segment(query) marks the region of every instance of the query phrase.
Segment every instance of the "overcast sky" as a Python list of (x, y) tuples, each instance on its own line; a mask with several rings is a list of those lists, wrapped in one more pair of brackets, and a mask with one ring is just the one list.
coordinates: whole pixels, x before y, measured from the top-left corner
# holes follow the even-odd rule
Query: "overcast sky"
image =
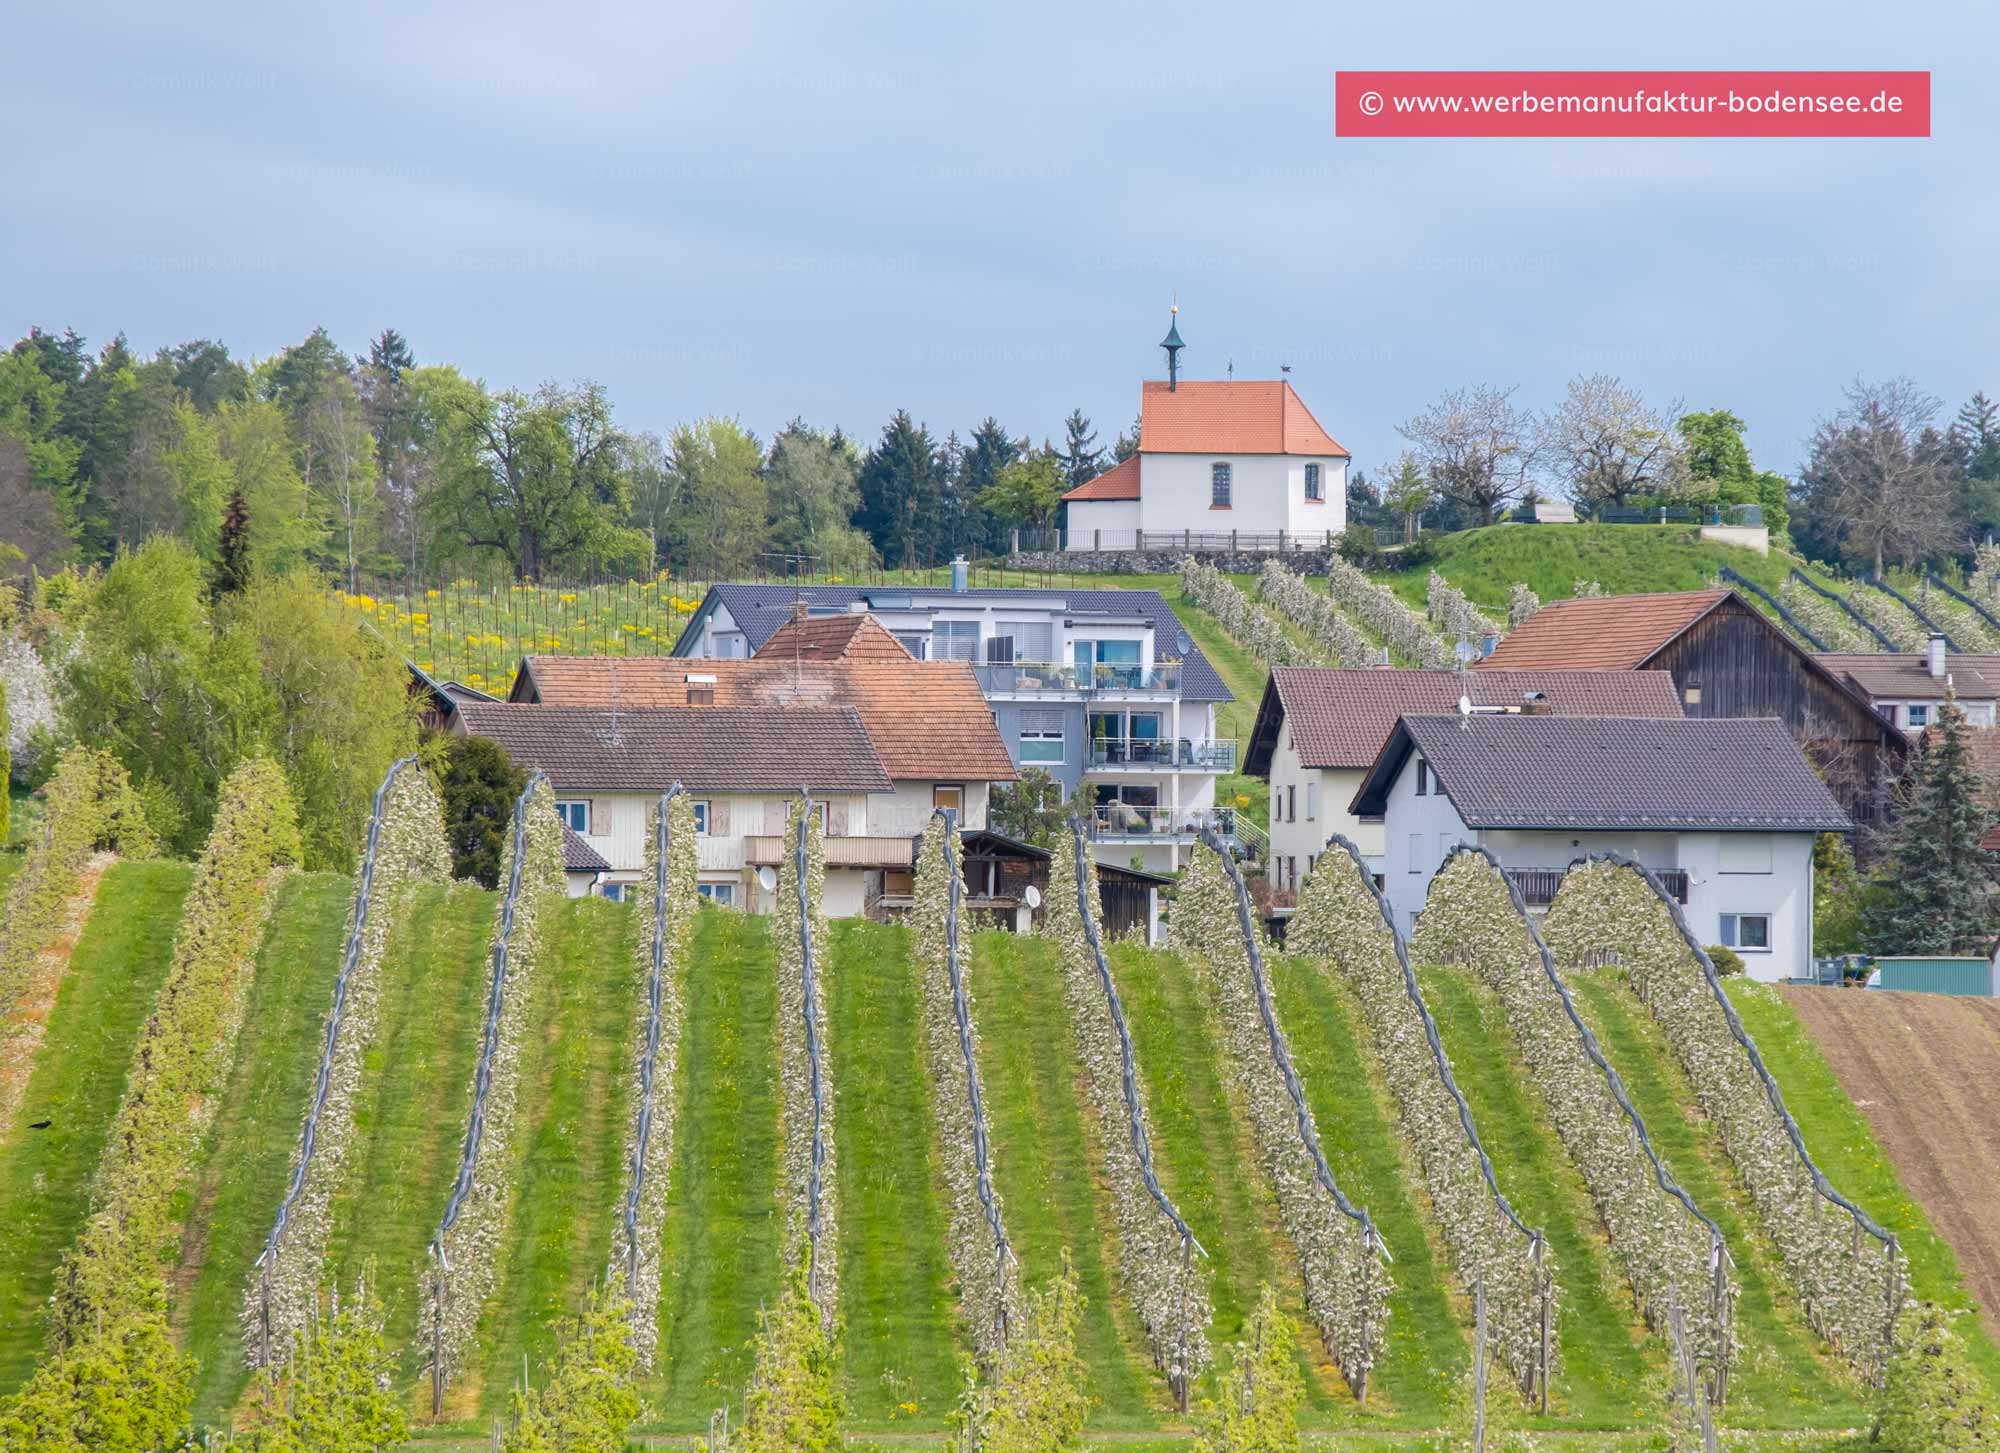
[[(1749, 419), (1758, 462), (1790, 471), (1814, 422), (1852, 377), (1910, 373), (1954, 407), (1976, 387), (2000, 391), (1996, 169), (2000, 16), (1992, 4), (1594, 3), (1234, 4), (1158, 0), (969, 6), (722, 3), (546, 6), (201, 4), (13, 7), (0, 98), (0, 327), (78, 328), (95, 347), (120, 328), (142, 352), (199, 335), (263, 356), (324, 324), (350, 352), (394, 325), (424, 361), (452, 361), (496, 387), (589, 377), (607, 384), (625, 426), (658, 429), (707, 413), (732, 413), (765, 436), (795, 414), (872, 439), (896, 407), (961, 436), (986, 414), (1039, 439), (1081, 404), (1108, 442), (1132, 418), (1177, 290), (1190, 375), (1292, 376), (1317, 416), (1368, 468), (1398, 448), (1394, 427), (1445, 387), (1486, 380), (1546, 406), (1572, 372), (1613, 371), (1663, 402), (1734, 409)], [(1332, 74), (1339, 68), (1900, 68), (1933, 70), (1933, 139), (1918, 141), (1338, 141), (1331, 133)]]

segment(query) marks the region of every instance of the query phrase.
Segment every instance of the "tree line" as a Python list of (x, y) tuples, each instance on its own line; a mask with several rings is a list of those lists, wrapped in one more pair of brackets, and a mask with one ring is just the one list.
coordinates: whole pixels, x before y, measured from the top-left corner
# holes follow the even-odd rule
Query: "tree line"
[(361, 579), (419, 579), (504, 568), (521, 580), (557, 574), (649, 574), (662, 569), (717, 578), (791, 566), (819, 573), (934, 564), (957, 553), (990, 554), (1006, 548), (1014, 525), (1047, 523), (1062, 493), (1136, 449), (1136, 428), (1107, 450), (1080, 409), (1062, 423), (1062, 444), (1035, 444), (986, 417), (961, 441), (897, 411), (871, 446), (795, 419), (765, 443), (733, 418), (705, 417), (660, 434), (621, 428), (604, 388), (591, 382), (496, 390), (447, 363), (420, 364), (406, 338), (391, 328), (350, 356), (322, 328), (266, 360), (239, 360), (219, 341), (199, 338), (140, 358), (121, 334), (93, 353), (78, 334), (31, 330), (0, 358), (0, 511), (9, 521), (0, 572), (47, 574), (69, 563), (100, 564), (160, 533), (181, 538), (217, 576), (318, 567), (353, 590)]
[(1907, 378), (1854, 382), (1816, 426), (1796, 479), (1756, 466), (1745, 441), (1746, 422), (1732, 411), (1657, 407), (1616, 377), (1600, 374), (1574, 377), (1556, 408), (1539, 414), (1516, 403), (1514, 389), (1477, 385), (1448, 391), (1398, 428), (1407, 448), (1377, 479), (1351, 475), (1350, 514), (1358, 523), (1451, 529), (1492, 524), (1520, 506), (1561, 495), (1584, 511), (1649, 510), (1661, 506), (1758, 505), (1768, 526), (1813, 557), (1879, 572), (1889, 563), (1911, 568), (1972, 559), (1974, 548), (2000, 528), (2000, 407), (1979, 391), (1949, 418), (1941, 401)]

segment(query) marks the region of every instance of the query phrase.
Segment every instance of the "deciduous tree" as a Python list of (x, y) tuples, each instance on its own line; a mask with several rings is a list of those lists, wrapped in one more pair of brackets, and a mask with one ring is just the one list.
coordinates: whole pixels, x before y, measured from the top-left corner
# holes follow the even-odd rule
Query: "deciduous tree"
[(1685, 490), (1689, 479), (1686, 457), (1670, 420), (1680, 411), (1675, 407), (1663, 413), (1648, 406), (1637, 392), (1612, 375), (1594, 374), (1571, 378), (1562, 404), (1538, 423), (1541, 456), (1579, 506), (1623, 506), (1635, 494), (1676, 494)]
[(1878, 383), (1857, 382), (1848, 388), (1842, 409), (1818, 425), (1801, 483), (1813, 524), (1845, 560), (1881, 572), (1888, 561), (1914, 566), (1957, 547), (1964, 537), (1957, 511), (1957, 478), (1949, 439), (1935, 424), (1939, 403), (1906, 377)]
[(1398, 430), (1411, 444), (1418, 464), (1437, 495), (1473, 511), (1482, 525), (1490, 525), (1519, 496), (1527, 484), (1534, 461), (1532, 417), (1520, 410), (1512, 400), (1513, 390), (1477, 385), (1446, 392), (1423, 413), (1398, 426)]

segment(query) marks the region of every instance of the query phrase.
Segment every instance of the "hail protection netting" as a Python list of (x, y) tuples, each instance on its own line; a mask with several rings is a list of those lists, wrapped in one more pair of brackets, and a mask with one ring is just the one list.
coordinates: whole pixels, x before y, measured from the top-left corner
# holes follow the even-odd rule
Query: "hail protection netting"
[(1019, 1323), (1021, 1297), (1017, 1263), (1008, 1243), (999, 1193), (993, 1183), (991, 1146), (977, 1061), (978, 1032), (974, 1022), (960, 912), (963, 889), (960, 837), (954, 813), (936, 812), (926, 826), (916, 877), (914, 919), (923, 996), (926, 1049), (944, 1178), (950, 1201), (948, 1247), (971, 1345), (980, 1360), (991, 1363)]
[(1545, 1409), (1555, 1358), (1556, 1268), (1545, 1238), (1522, 1221), (1501, 1191), (1408, 958), (1407, 949), (1351, 841), (1335, 834), (1306, 883), (1286, 933), (1286, 949), (1340, 975), (1357, 998), (1456, 1271), (1469, 1296), (1483, 1283), (1492, 1345), (1527, 1397)]
[(656, 1354), (661, 1245), (675, 1127), (688, 939), (698, 903), (696, 884), (696, 833), (692, 804), (676, 783), (648, 814), (645, 871), (637, 891), (637, 947), (643, 991), (638, 1007), (639, 1028), (630, 1078), (632, 1108), (625, 1137), (626, 1191), (613, 1239), (611, 1274), (623, 1279), (632, 1307), (632, 1336), (642, 1370), (651, 1368)]
[(803, 1249), (808, 1259), (808, 1291), (825, 1324), (832, 1327), (838, 1309), (838, 1286), (834, 1128), (826, 1011), (819, 949), (828, 938), (823, 910), (824, 853), (820, 807), (802, 793), (790, 806), (785, 846), (781, 858), (773, 926), (779, 955), (779, 1039), (783, 1142), (783, 1212), (787, 1224), (786, 1264), (794, 1264)]
[(1908, 1281), (1896, 1240), (1830, 1184), (1811, 1158), (1781, 1093), (1678, 905), (1648, 869), (1628, 859), (1607, 856), (1572, 865), (1549, 912), (1544, 933), (1559, 962), (1571, 969), (1613, 954), (1666, 1038), (1757, 1207), (1805, 1307), (1810, 1324), (1872, 1380), (1881, 1377)]
[(1053, 854), (1044, 929), (1058, 949), (1076, 1045), (1093, 1111), (1104, 1130), (1105, 1171), (1118, 1229), (1123, 1286), (1160, 1368), (1183, 1409), (1193, 1380), (1213, 1359), (1206, 1335), (1211, 1315), (1207, 1256), (1154, 1174), (1147, 1122), (1129, 1034), (1096, 919), (1097, 883), (1080, 822), (1071, 822), (1069, 845)]
[(1223, 1024), (1225, 1044), (1246, 1099), (1264, 1170), (1276, 1198), (1281, 1222), (1299, 1254), (1305, 1303), (1328, 1352), (1358, 1399), (1365, 1399), (1368, 1374), (1380, 1348), (1388, 1313), (1387, 1253), (1369, 1216), (1345, 1196), (1325, 1159), (1314, 1120), (1277, 1015), (1247, 893), (1235, 864), (1213, 834), (1208, 834), (1180, 882), (1173, 917), (1175, 942), (1200, 964)]
[(320, 1055), (288, 1185), (246, 1293), (242, 1316), (246, 1357), (254, 1368), (285, 1357), (312, 1314), (331, 1224), (331, 1203), (344, 1183), (365, 1056), (375, 1037), (384, 951), (403, 910), (404, 890), (413, 884), (448, 880), (451, 855), (443, 830), (442, 805), (432, 781), (412, 757), (395, 762), (377, 789), (357, 874), (343, 956), (324, 1025)]
[(1484, 849), (1457, 847), (1434, 878), (1410, 948), (1421, 961), (1469, 964), (1500, 1001), (1524, 1061), (1548, 1106), (1552, 1121), (1588, 1187), (1618, 1261), (1650, 1326), (1663, 1338), (1678, 1307), (1713, 1403), (1724, 1401), (1732, 1356), (1734, 1287), (1720, 1229), (1696, 1207), (1656, 1154), (1641, 1117), (1572, 1001), (1549, 952), (1514, 887)]
[(521, 1043), (528, 1030), (528, 988), (540, 963), (547, 917), (559, 909), (565, 895), (561, 828), (548, 778), (535, 771), (517, 800), (510, 837), (501, 866), (501, 894), (492, 941), (486, 1001), (470, 1111), (456, 1177), (429, 1249), (427, 1283), (433, 1417), (441, 1414), (444, 1390), (454, 1378), (495, 1277), (508, 1200), (510, 1150), (519, 1085)]

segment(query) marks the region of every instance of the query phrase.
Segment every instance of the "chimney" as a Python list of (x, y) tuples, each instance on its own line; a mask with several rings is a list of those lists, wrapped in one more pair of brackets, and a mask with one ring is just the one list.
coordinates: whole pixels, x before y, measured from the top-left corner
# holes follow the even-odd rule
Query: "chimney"
[(966, 593), (969, 585), (969, 565), (963, 554), (955, 557), (951, 563), (951, 589), (953, 593)]
[(1485, 659), (1491, 656), (1497, 648), (1501, 638), (1499, 632), (1487, 632), (1482, 634), (1479, 644), (1479, 659)]
[(1929, 674), (1935, 679), (1942, 680), (1946, 674), (1947, 648), (1946, 637), (1941, 633), (1933, 633), (1929, 638), (1927, 654)]
[(795, 600), (791, 606), (789, 619), (796, 622), (805, 620), (808, 615), (808, 605), (802, 600)]
[(1524, 693), (1520, 710), (1522, 715), (1552, 715), (1552, 705), (1545, 693), (1536, 691)]

